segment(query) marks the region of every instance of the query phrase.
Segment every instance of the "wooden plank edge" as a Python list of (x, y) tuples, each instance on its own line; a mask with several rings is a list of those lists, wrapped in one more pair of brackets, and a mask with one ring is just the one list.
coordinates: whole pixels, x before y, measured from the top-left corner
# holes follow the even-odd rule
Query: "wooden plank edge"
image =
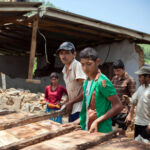
[(72, 126), (60, 129), (56, 131), (51, 132), (42, 134), (31, 138), (25, 139), (21, 141), (17, 142), (4, 146), (0, 147), (0, 150), (16, 150), (24, 148), (32, 145), (37, 144), (44, 141), (54, 138), (58, 136), (66, 134), (74, 130), (79, 129), (79, 125), (75, 125), (77, 126)]
[(58, 117), (56, 116), (64, 115), (66, 114), (66, 110), (64, 108), (63, 110), (59, 110), (51, 113), (45, 114), (46, 113), (42, 114), (34, 115), (25, 117), (21, 119), (11, 122), (3, 123), (0, 124), (0, 130), (3, 130), (11, 128), (20, 126), (25, 125), (27, 124), (36, 122), (44, 120), (51, 118)]
[(13, 114), (11, 113), (16, 113), (16, 111), (12, 111), (4, 110), (5, 111), (0, 111), (0, 116), (4, 115)]
[(117, 136), (117, 133), (119, 133), (120, 129), (117, 129), (113, 131), (104, 135), (97, 136), (95, 139), (90, 141), (91, 142), (86, 142), (82, 144), (77, 145), (74, 149), (75, 150), (84, 150), (88, 148), (90, 148), (97, 145), (109, 140), (110, 139), (111, 139)]

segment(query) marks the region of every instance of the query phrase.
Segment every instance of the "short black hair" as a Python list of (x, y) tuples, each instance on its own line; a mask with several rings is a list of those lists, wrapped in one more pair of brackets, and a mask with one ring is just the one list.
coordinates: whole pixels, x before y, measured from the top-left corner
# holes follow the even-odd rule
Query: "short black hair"
[(150, 79), (150, 74), (143, 74), (144, 78), (146, 78), (148, 76)]
[(98, 57), (98, 55), (95, 49), (90, 47), (86, 47), (88, 48), (85, 48), (81, 51), (79, 55), (81, 60), (81, 58), (88, 58), (94, 60), (92, 61), (96, 61), (96, 60)]
[(53, 78), (59, 79), (59, 74), (56, 72), (52, 72), (50, 75), (50, 79)]
[(121, 59), (117, 59), (119, 60), (114, 61), (112, 66), (113, 66), (114, 69), (124, 69), (125, 67), (123, 61)]

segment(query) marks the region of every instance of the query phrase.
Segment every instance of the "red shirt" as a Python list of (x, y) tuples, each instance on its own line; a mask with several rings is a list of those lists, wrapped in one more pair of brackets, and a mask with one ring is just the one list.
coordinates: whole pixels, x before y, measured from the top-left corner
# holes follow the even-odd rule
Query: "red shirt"
[(51, 86), (52, 85), (48, 85), (47, 87), (46, 85), (45, 92), (45, 101), (49, 103), (54, 104), (56, 105), (61, 99), (63, 94), (69, 95), (67, 93), (67, 92), (66, 88), (64, 86), (60, 85), (57, 86), (56, 90), (52, 91)]

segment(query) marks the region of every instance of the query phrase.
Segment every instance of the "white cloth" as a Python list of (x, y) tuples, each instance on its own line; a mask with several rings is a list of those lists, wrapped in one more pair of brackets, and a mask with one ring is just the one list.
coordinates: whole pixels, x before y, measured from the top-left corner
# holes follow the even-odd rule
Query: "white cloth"
[[(75, 59), (74, 59), (70, 65), (69, 68), (69, 73), (67, 77), (66, 71), (66, 67), (64, 67), (62, 71), (64, 75), (64, 79), (66, 86), (66, 87), (68, 94), (69, 100), (73, 100), (75, 97), (79, 96), (80, 92), (82, 88), (82, 87), (77, 81), (77, 79), (84, 79), (85, 81), (86, 77), (86, 76), (82, 69), (81, 64), (80, 62)], [(81, 102), (75, 103), (73, 106), (72, 113), (70, 114), (73, 114), (77, 112), (81, 112), (82, 104), (82, 100)]]
[[(88, 98), (89, 94), (92, 81), (92, 80), (87, 82), (89, 83), (87, 84), (85, 96), (86, 100), (86, 109), (88, 110)], [(86, 130), (88, 130), (88, 112), (87, 110), (86, 113)]]
[(144, 85), (141, 85), (136, 92), (132, 95), (131, 102), (132, 104), (136, 104), (135, 122), (136, 125), (146, 126), (150, 124), (150, 84), (146, 89)]

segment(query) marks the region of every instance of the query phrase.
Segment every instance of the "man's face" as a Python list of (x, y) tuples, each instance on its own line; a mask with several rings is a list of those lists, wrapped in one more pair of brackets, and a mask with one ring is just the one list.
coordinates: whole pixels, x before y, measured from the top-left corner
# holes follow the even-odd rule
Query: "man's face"
[(60, 58), (63, 64), (70, 64), (75, 57), (76, 55), (75, 51), (72, 55), (72, 52), (67, 50), (60, 50), (59, 55)]
[(54, 86), (58, 85), (58, 79), (54, 77), (53, 77), (49, 79), (51, 80), (50, 81), (51, 85), (55, 85)]
[(81, 58), (80, 63), (81, 61), (82, 68), (86, 75), (89, 77), (92, 75), (94, 75), (92, 74), (96, 72), (95, 71), (97, 68), (99, 64), (99, 59), (98, 59), (95, 61), (91, 60), (93, 59), (85, 58)]
[(146, 78), (144, 80), (145, 84), (150, 84), (150, 76), (148, 75), (147, 75), (143, 78)]
[(140, 84), (140, 85), (144, 84), (144, 76), (143, 75), (139, 75), (138, 77)]
[(122, 77), (125, 72), (125, 70), (121, 68), (117, 68), (119, 69), (112, 69), (114, 70), (114, 74), (119, 77)]

